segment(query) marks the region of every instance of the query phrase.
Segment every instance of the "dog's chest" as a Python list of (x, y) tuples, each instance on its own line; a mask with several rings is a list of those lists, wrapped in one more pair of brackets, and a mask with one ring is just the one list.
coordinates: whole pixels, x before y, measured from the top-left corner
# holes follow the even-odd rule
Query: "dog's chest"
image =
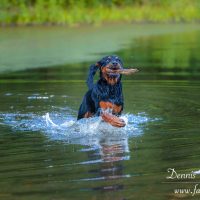
[(119, 91), (119, 88), (118, 90), (114, 89), (110, 90), (109, 90), (108, 94), (105, 99), (106, 100), (113, 103), (113, 104), (117, 104), (118, 105), (122, 104), (122, 100), (123, 102), (122, 97), (122, 91)]
[(104, 101), (100, 101), (99, 103), (99, 107), (104, 110), (112, 110), (113, 113), (116, 114), (120, 113), (122, 109), (122, 105), (117, 105), (107, 101), (108, 102)]
[(122, 89), (121, 85), (113, 86), (105, 85), (107, 86), (103, 85), (103, 88), (101, 84), (97, 89), (95, 93), (97, 94), (98, 99), (99, 103), (100, 101), (109, 102), (113, 104), (119, 105), (123, 105), (123, 96)]

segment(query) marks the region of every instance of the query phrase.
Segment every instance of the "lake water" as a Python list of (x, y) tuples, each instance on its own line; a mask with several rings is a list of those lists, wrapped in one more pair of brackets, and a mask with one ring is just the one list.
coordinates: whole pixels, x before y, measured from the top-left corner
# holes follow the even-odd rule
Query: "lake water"
[[(200, 26), (194, 25), (117, 25), (98, 27), (84, 27), (68, 29), (64, 27), (50, 27), (8, 28), (0, 30), (0, 195), (1, 200), (34, 200), (93, 199), (117, 200), (140, 199), (160, 200), (165, 199), (199, 199), (200, 177), (200, 108)], [(118, 129), (101, 122), (101, 118), (92, 118), (76, 122), (77, 111), (82, 98), (87, 89), (85, 82), (89, 65), (106, 54), (117, 54), (123, 59), (125, 66), (137, 67), (141, 72), (132, 76), (122, 78), (125, 103), (123, 117), (129, 122), (125, 128)], [(173, 174), (173, 179), (167, 179), (171, 174), (169, 168), (173, 169), (179, 174), (187, 174), (191, 175), (186, 178)], [(180, 194), (175, 189), (191, 189)]]

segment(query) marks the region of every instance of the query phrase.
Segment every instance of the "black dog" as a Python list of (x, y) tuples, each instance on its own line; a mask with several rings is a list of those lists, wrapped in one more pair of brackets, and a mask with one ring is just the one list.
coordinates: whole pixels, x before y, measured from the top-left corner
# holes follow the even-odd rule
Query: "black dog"
[[(78, 113), (78, 119), (91, 117), (94, 116), (101, 116), (103, 120), (109, 123), (113, 126), (118, 127), (125, 127), (125, 121), (119, 118), (119, 117), (123, 110), (124, 103), (123, 100), (122, 85), (121, 80), (122, 74), (128, 75), (134, 73), (138, 71), (137, 69), (124, 69), (123, 64), (121, 60), (118, 56), (113, 55), (111, 56), (107, 56), (103, 58), (95, 64), (91, 65), (89, 73), (87, 80), (87, 85), (89, 89), (87, 93), (86, 93), (84, 97)], [(100, 70), (100, 78), (95, 85), (93, 82), (93, 79), (95, 74), (98, 69)], [(105, 112), (108, 110), (109, 112)]]

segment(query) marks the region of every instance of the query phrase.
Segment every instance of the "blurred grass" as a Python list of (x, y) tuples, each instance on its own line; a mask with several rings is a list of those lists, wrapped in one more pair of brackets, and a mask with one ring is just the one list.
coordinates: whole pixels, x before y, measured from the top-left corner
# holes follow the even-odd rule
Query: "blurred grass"
[(72, 0), (0, 0), (0, 25), (67, 25), (71, 26), (83, 24), (91, 24), (98, 25), (107, 22), (111, 23), (116, 22), (135, 22), (139, 23), (144, 22), (153, 22), (157, 23), (162, 22), (200, 22), (200, 0), (136, 0), (127, 0), (123, 1), (115, 0), (82, 0), (78, 1)]

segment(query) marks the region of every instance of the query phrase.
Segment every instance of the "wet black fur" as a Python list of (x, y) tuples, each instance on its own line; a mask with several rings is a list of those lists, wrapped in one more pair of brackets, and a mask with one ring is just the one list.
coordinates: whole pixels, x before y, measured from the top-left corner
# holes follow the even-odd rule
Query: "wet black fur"
[[(97, 116), (100, 114), (100, 110), (99, 103), (101, 101), (110, 102), (119, 106), (122, 106), (122, 111), (123, 109), (123, 97), (121, 79), (121, 74), (120, 76), (117, 83), (115, 85), (111, 85), (107, 83), (107, 82), (103, 77), (101, 71), (100, 72), (100, 78), (94, 85), (93, 80), (93, 78), (97, 70), (107, 65), (108, 63), (117, 62), (123, 67), (123, 63), (122, 62), (118, 57), (113, 55), (114, 56), (107, 56), (102, 59), (98, 62), (97, 63), (90, 66), (89, 74), (87, 80), (87, 85), (89, 89), (83, 98), (82, 102), (80, 106), (77, 119), (85, 118), (84, 117), (85, 113), (90, 112)], [(122, 113), (118, 113), (118, 115), (120, 114)]]

